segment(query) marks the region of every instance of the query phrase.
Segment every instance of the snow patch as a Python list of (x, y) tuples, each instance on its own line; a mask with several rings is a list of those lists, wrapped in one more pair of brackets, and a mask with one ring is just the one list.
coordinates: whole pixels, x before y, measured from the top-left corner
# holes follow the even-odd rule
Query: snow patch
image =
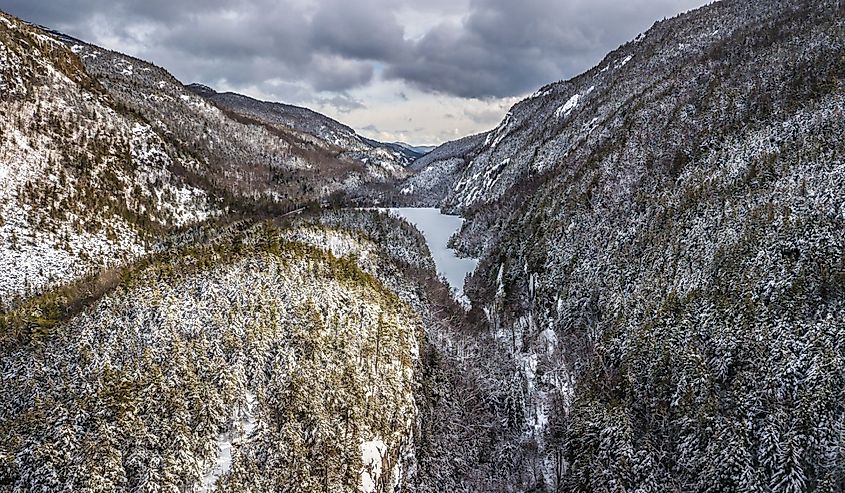
[(633, 55), (629, 55), (619, 63), (616, 68), (621, 68), (628, 64), (632, 59), (633, 57)]
[(551, 328), (547, 328), (540, 333), (540, 341), (544, 346), (547, 353), (552, 353), (557, 346), (558, 340), (555, 332)]
[(378, 482), (382, 474), (383, 464), (383, 460), (387, 450), (386, 444), (380, 439), (369, 441), (365, 441), (360, 444), (361, 456), (363, 467), (361, 473), (361, 484), (358, 490), (362, 493), (374, 493)]
[(219, 452), (214, 465), (210, 471), (203, 478), (199, 493), (209, 493), (215, 490), (217, 480), (223, 475), (230, 471), (233, 459), (232, 453), (235, 448), (246, 440), (255, 429), (257, 423), (255, 418), (256, 396), (247, 392), (247, 402), (244, 417), (236, 423), (235, 429), (231, 432), (222, 434), (218, 437), (217, 444)]
[(534, 99), (541, 98), (547, 96), (551, 93), (551, 89), (540, 89), (529, 97), (528, 99)]
[(567, 117), (577, 106), (581, 98), (581, 94), (576, 94), (570, 98), (567, 102), (556, 110), (555, 114), (555, 118), (559, 119), (563, 117)]

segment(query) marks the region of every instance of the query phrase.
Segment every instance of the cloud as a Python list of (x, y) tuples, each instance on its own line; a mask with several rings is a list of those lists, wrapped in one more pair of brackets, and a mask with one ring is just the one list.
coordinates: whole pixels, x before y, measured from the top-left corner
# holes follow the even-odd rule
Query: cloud
[[(272, 97), (294, 104), (311, 104), (345, 114), (384, 108), (437, 114), (450, 135), (457, 122), (462, 130), (477, 131), (481, 125), (493, 125), (504, 104), (549, 82), (569, 78), (597, 63), (603, 55), (650, 26), (653, 21), (699, 5), (706, 0), (393, 0), (241, 0), (235, 3), (225, 0), (0, 0), (1, 10), (97, 44), (148, 60), (165, 67), (185, 82), (199, 82), (263, 98)], [(435, 95), (424, 109), (414, 104), (421, 94)], [(462, 110), (461, 100), (479, 100), (469, 112)], [(426, 139), (436, 134), (428, 128)]]
[(315, 102), (322, 108), (332, 108), (341, 113), (348, 113), (354, 110), (364, 110), (368, 107), (360, 101), (353, 98), (346, 94), (338, 94), (328, 98), (320, 98)]
[[(395, 0), (242, 0), (235, 5), (225, 0), (0, 0), (0, 8), (34, 21), (65, 30), (96, 43), (105, 39), (155, 61), (166, 60), (168, 67), (193, 80), (221, 79), (246, 85), (274, 79), (308, 83), (316, 91), (341, 92), (370, 83), (377, 72), (427, 91), (467, 98), (503, 97), (524, 94), (551, 81), (571, 77), (598, 61), (602, 55), (649, 26), (656, 19), (698, 5), (702, 0), (627, 0), (467, 0), (463, 2)], [(424, 26), (419, 38), (406, 37), (406, 32), (418, 31)]]
[(489, 125), (494, 124), (500, 120), (502, 116), (502, 112), (501, 109), (493, 108), (483, 108), (478, 110), (468, 109), (470, 108), (464, 110), (463, 114), (472, 121), (476, 123)]
[(699, 5), (699, 0), (572, 0), (567, 1), (555, 0), (472, 0), (469, 12), (460, 23), (445, 22), (435, 26), (412, 44), (410, 55), (389, 67), (385, 76), (407, 81), (422, 89), (469, 98), (502, 97), (524, 94), (549, 82), (571, 77), (597, 63), (602, 56), (649, 26), (654, 20)]
[(401, 59), (405, 46), (403, 29), (389, 8), (367, 8), (366, 2), (351, 2), (347, 0), (328, 0), (320, 3), (320, 7), (311, 20), (311, 38), (314, 48), (350, 59), (387, 61)]

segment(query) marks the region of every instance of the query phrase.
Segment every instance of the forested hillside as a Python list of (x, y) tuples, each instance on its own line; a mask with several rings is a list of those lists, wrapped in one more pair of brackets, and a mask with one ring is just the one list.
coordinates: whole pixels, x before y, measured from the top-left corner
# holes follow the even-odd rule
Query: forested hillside
[(191, 84), (186, 87), (196, 94), (204, 97), (224, 109), (282, 130), (300, 132), (318, 139), (329, 151), (334, 150), (339, 156), (380, 167), (385, 176), (403, 176), (402, 169), (410, 164), (420, 155), (413, 151), (394, 144), (386, 144), (361, 137), (353, 129), (326, 116), (305, 108), (286, 104), (261, 101), (236, 93), (219, 93), (211, 88), (197, 84)]
[[(845, 47), (845, 5), (836, 1), (779, 1), (749, 2), (726, 0), (663, 22), (611, 54), (595, 68), (570, 81), (552, 84), (515, 106), (464, 171), (444, 203), (471, 217), (456, 245), (484, 257), (468, 291), (496, 334), (500, 351), (520, 365), (525, 396), (513, 427), (540, 444), (524, 446), (522, 456), (537, 458), (514, 466), (510, 483), (562, 491), (841, 491), (845, 485), (842, 439), (845, 348), (845, 166), (843, 162)], [(542, 481), (534, 478), (535, 467), (546, 472)]]
[(392, 162), (385, 166), (348, 156), (332, 142), (328, 142), (314, 135), (285, 126), (225, 104), (218, 106), (186, 87), (165, 70), (150, 63), (57, 34), (80, 58), (85, 67), (125, 109), (143, 116), (160, 133), (166, 136), (184, 151), (197, 158), (198, 166), (188, 166), (180, 172), (238, 205), (246, 198), (255, 204), (251, 208), (289, 210), (304, 202), (323, 199), (336, 192), (350, 192), (370, 181), (383, 182), (403, 177), (403, 168)]
[[(65, 321), (60, 298), (45, 296), (26, 303), (3, 318), (1, 435), (6, 438), (0, 449), (0, 484), (24, 491), (132, 491), (187, 490), (219, 480), (215, 491), (310, 491), (339, 490), (388, 491), (405, 479), (404, 455), (412, 454), (416, 412), (414, 397), (422, 327), (417, 314), (373, 276), (362, 271), (349, 255), (366, 247), (366, 239), (350, 237), (351, 250), (344, 258), (288, 238), (324, 231), (326, 235), (339, 234), (313, 226), (304, 231), (256, 224), (206, 243), (175, 250), (122, 271), (116, 288), (79, 314)], [(233, 448), (231, 463), (215, 468), (226, 445)], [(30, 330), (30, 313), (41, 312), (38, 330)], [(388, 264), (391, 259), (374, 255), (371, 260)], [(324, 249), (332, 242), (311, 241)]]
[(0, 12), (0, 197), (0, 310), (19, 296), (35, 293), (48, 284), (71, 280), (93, 270), (125, 261), (147, 251), (151, 240), (163, 232), (219, 214), (218, 200), (172, 171), (173, 167), (197, 167), (194, 158), (164, 141), (146, 121), (126, 112), (88, 72), (72, 52), (46, 33)]
[[(660, 22), (574, 79), (549, 84), (513, 107), (496, 129), (442, 145), (410, 164), (408, 145), (376, 143), (311, 110), (183, 84), (161, 67), (0, 15), (0, 491), (255, 492), (838, 492), (845, 489), (845, 4), (838, 0), (723, 0)], [(387, 204), (441, 208), (467, 219), (451, 243), (461, 254), (481, 259), (464, 289), (472, 307), (462, 305), (440, 275), (425, 236), (409, 223), (369, 208)]]

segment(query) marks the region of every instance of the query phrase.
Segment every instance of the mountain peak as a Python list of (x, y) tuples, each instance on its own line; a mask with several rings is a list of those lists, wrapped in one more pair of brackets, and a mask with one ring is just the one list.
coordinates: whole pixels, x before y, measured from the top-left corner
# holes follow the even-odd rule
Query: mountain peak
[(198, 83), (192, 83), (184, 86), (189, 90), (200, 96), (205, 97), (209, 97), (218, 94), (216, 90), (206, 85)]

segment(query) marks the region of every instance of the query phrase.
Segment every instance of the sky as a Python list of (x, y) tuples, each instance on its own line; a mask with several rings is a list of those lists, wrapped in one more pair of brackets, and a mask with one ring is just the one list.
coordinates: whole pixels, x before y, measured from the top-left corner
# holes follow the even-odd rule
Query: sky
[(608, 53), (650, 27), (656, 21), (702, 5), (706, 0), (0, 0), (0, 10), (101, 46), (150, 61), (169, 70), (184, 83), (199, 82), (221, 91), (234, 91), (257, 98), (309, 107), (349, 125), (366, 137), (422, 145), (439, 143), (494, 128), (513, 104), (547, 83), (569, 79), (597, 64)]

